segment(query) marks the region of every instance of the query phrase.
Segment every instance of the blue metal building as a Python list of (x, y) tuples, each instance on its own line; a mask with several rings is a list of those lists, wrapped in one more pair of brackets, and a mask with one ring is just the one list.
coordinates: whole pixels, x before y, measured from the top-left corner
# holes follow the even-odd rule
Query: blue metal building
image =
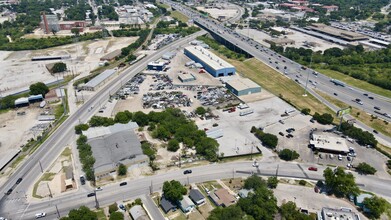
[(236, 71), (235, 67), (206, 49), (201, 46), (189, 46), (184, 49), (184, 53), (191, 59), (198, 63), (202, 64), (202, 65), (207, 72), (209, 72), (212, 76), (217, 77), (227, 76), (234, 75)]
[(163, 69), (164, 69), (166, 65), (165, 62), (151, 62), (149, 63), (148, 64), (148, 70), (152, 70), (163, 71)]

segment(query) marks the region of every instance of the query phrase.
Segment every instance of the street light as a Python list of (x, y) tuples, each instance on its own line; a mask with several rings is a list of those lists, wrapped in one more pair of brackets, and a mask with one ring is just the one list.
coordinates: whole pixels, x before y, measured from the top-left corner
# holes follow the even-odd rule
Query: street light
[(311, 54), (311, 58), (309, 68), (308, 70), (307, 68), (307, 72), (308, 72), (306, 81), (305, 88), (303, 96), (306, 97), (307, 95), (307, 88), (310, 74), (310, 70), (309, 70), (310, 68), (311, 70), (312, 63), (313, 53)]

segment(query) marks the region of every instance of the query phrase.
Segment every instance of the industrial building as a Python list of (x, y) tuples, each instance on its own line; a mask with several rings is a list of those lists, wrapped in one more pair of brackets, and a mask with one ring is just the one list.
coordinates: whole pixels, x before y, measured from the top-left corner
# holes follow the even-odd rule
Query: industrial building
[(178, 78), (182, 83), (189, 82), (196, 80), (196, 78), (193, 74), (189, 73), (180, 73), (179, 75), (178, 73)]
[(346, 143), (344, 138), (342, 138), (330, 136), (315, 134), (311, 134), (310, 146), (314, 149), (318, 150), (323, 152), (338, 153), (344, 154), (349, 153), (349, 149)]
[(98, 180), (103, 178), (110, 177), (110, 173), (116, 173), (118, 164), (122, 164), (128, 167), (134, 165), (141, 165), (148, 164), (149, 160), (147, 156), (143, 154), (140, 142), (137, 135), (134, 131), (139, 126), (134, 122), (130, 122), (127, 124), (116, 124), (112, 126), (104, 127), (96, 127), (88, 129), (87, 131), (83, 131), (83, 135), (87, 136), (87, 143), (91, 146), (92, 154), (95, 159), (94, 167), (95, 178)]
[(253, 94), (253, 93), (257, 93), (261, 92), (261, 87), (257, 84), (251, 80), (247, 78), (237, 78), (239, 79), (234, 79), (226, 82), (226, 88), (231, 91), (231, 92), (237, 96)]
[(270, 39), (265, 39), (264, 41), (270, 44), (275, 44), (277, 46), (282, 46), (291, 45), (295, 44), (295, 41), (291, 39), (287, 38), (274, 38)]
[(358, 214), (354, 212), (349, 208), (344, 208), (336, 209), (323, 207), (321, 211), (317, 213), (317, 219), (320, 220), (330, 220), (343, 219), (356, 220), (360, 220), (360, 218)]
[(116, 72), (116, 70), (112, 69), (108, 69), (98, 75), (89, 81), (85, 84), (83, 84), (79, 85), (79, 88), (85, 90), (92, 91), (96, 90), (99, 86), (111, 78)]
[(234, 75), (236, 70), (234, 66), (230, 64), (221, 58), (220, 58), (208, 50), (204, 48), (201, 46), (189, 46), (184, 49), (184, 54), (194, 61), (201, 64), (205, 70), (211, 74), (212, 76), (217, 77), (227, 76)]
[(45, 12), (41, 12), (41, 21), (40, 26), (43, 30), (45, 34), (48, 34), (62, 30), (70, 30), (74, 28), (75, 28), (79, 29), (80, 33), (84, 31), (84, 27), (86, 27), (86, 22), (84, 21), (59, 21), (57, 16), (56, 14), (52, 14), (46, 15)]
[(29, 106), (30, 103), (34, 103), (43, 101), (44, 98), (43, 98), (42, 94), (37, 94), (39, 95), (32, 95), (28, 97), (22, 97), (15, 100), (14, 103), (15, 107), (20, 107)]
[(166, 64), (165, 62), (161, 62), (156, 61), (148, 63), (148, 67), (147, 65), (148, 70), (164, 71), (162, 70), (165, 68)]
[(319, 23), (313, 23), (307, 28), (309, 29), (318, 32), (328, 35), (336, 37), (350, 42), (353, 41), (367, 40), (368, 38), (369, 37), (362, 34), (349, 31), (339, 29)]

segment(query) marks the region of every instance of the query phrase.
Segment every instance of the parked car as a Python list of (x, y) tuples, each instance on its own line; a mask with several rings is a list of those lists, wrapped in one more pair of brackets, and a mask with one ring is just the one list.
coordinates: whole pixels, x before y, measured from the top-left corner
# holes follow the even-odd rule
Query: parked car
[(127, 182), (122, 182), (121, 181), (120, 186), (124, 186), (127, 185)]
[(342, 155), (338, 155), (338, 160), (342, 160)]
[(291, 134), (287, 134), (286, 137), (288, 138), (292, 138), (295, 137)]
[(95, 191), (100, 191), (104, 190), (100, 187), (97, 187), (96, 189), (95, 187)]
[(309, 167), (308, 170), (312, 171), (316, 171), (319, 170), (315, 167)]
[(338, 96), (338, 94), (336, 93), (333, 94), (336, 96)]
[(85, 177), (82, 175), (80, 175), (80, 181), (83, 186), (85, 183)]
[(283, 132), (279, 132), (279, 135), (284, 136), (284, 133)]
[(186, 170), (183, 172), (186, 176), (186, 174), (191, 174), (192, 172), (192, 170)]

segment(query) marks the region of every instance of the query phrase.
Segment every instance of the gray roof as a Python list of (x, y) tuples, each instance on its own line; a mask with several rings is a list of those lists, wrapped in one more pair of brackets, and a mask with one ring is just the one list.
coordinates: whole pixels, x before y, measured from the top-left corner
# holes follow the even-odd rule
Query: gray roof
[(205, 198), (203, 194), (197, 189), (191, 189), (189, 195), (190, 198), (195, 202), (196, 202)]
[(171, 201), (167, 200), (163, 195), (160, 202), (160, 205), (165, 213), (169, 212), (171, 209), (176, 208), (176, 204), (175, 206)]
[(94, 127), (90, 128), (86, 131), (83, 131), (83, 135), (87, 136), (88, 139), (97, 138), (95, 137), (100, 137), (112, 134), (118, 132), (127, 130), (131, 131), (137, 128), (138, 128), (138, 124), (134, 122), (130, 122), (126, 124), (120, 124), (120, 123), (112, 125), (113, 126), (103, 127)]
[(87, 141), (91, 146), (92, 152), (95, 159), (94, 169), (107, 165), (115, 165), (120, 162), (124, 160), (133, 158), (137, 155), (141, 155), (142, 153), (141, 145), (136, 134), (132, 131), (122, 131), (113, 134), (101, 137), (94, 138)]
[(179, 203), (181, 207), (186, 209), (187, 208), (191, 206), (195, 206), (195, 205), (189, 197), (190, 196), (184, 195), (182, 200), (179, 201)]
[(129, 212), (134, 220), (148, 220), (149, 218), (142, 206), (138, 205), (136, 205), (131, 208), (130, 208)]
[(113, 69), (108, 69), (101, 73), (85, 84), (85, 87), (90, 87), (94, 88), (104, 81), (105, 80), (111, 76), (117, 71)]
[(219, 129), (221, 128), (217, 129), (213, 129), (206, 131), (206, 133), (207, 137), (215, 139), (217, 139), (224, 136), (224, 134), (223, 129)]
[(238, 195), (243, 198), (247, 198), (249, 193), (251, 192), (252, 194), (254, 192), (253, 189), (247, 190), (249, 189), (241, 189), (240, 191), (239, 189)]

